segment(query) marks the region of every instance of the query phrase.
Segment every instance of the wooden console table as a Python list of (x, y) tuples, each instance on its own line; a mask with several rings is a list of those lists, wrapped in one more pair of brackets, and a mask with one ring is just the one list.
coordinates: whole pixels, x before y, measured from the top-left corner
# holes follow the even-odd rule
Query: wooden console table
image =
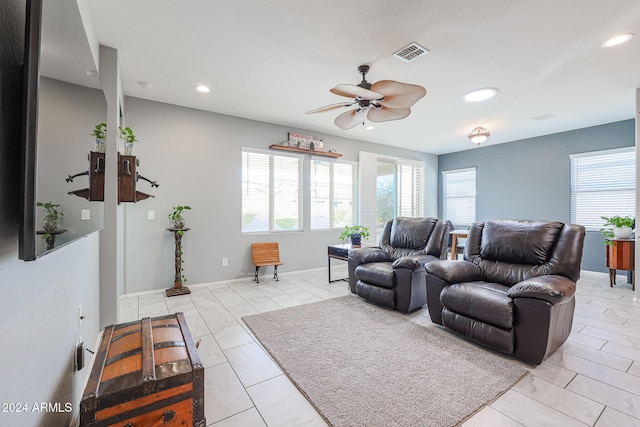
[(184, 228), (180, 229), (172, 228), (168, 228), (167, 230), (174, 233), (175, 243), (175, 254), (174, 258), (175, 262), (175, 268), (174, 287), (166, 290), (167, 297), (189, 294), (191, 293), (190, 289), (182, 284), (182, 244), (181, 242), (183, 233), (190, 230), (190, 228)]
[(612, 244), (607, 244), (606, 257), (606, 264), (609, 271), (610, 287), (614, 286), (616, 279), (616, 270), (626, 270), (631, 274), (629, 279), (632, 285), (632, 289), (635, 290), (635, 270), (634, 266), (635, 256), (635, 239), (611, 239)]

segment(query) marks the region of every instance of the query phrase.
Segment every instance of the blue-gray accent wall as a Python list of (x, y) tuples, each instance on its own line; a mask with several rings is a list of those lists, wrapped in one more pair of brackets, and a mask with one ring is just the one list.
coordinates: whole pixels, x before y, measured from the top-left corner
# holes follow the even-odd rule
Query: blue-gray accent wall
[[(438, 196), (440, 210), (438, 215), (443, 216), (442, 171), (473, 167), (477, 167), (476, 178), (476, 220), (509, 219), (555, 220), (568, 223), (571, 219), (570, 204), (570, 154), (633, 146), (635, 142), (635, 128), (634, 119), (490, 146), (482, 146), (468, 150), (438, 156), (439, 177)], [(593, 271), (606, 271), (605, 251), (599, 231), (587, 232), (581, 268)]]

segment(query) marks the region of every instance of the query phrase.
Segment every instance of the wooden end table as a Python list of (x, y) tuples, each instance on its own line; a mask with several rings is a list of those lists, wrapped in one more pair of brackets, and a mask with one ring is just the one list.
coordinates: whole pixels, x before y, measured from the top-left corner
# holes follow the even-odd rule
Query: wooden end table
[(613, 287), (616, 281), (616, 270), (627, 270), (629, 273), (628, 281), (632, 284), (632, 290), (635, 290), (635, 269), (634, 265), (635, 259), (635, 239), (609, 239), (614, 244), (607, 244), (606, 257), (606, 264), (609, 271), (610, 287)]

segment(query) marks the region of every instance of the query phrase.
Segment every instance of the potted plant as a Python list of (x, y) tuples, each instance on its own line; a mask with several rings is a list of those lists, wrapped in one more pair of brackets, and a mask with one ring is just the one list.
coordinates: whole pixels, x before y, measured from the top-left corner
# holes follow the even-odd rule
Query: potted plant
[(173, 212), (168, 215), (168, 217), (171, 223), (171, 227), (180, 231), (177, 231), (180, 235), (183, 228), (184, 228), (186, 223), (183, 215), (183, 211), (192, 209), (188, 206), (184, 205), (173, 206)]
[(98, 123), (95, 127), (91, 135), (94, 136), (95, 141), (96, 145), (96, 151), (102, 153), (106, 152), (106, 146), (105, 142), (106, 138), (107, 127), (106, 123)]
[(352, 246), (357, 246), (361, 245), (361, 240), (363, 237), (366, 241), (370, 236), (369, 228), (359, 225), (355, 225), (353, 226), (345, 226), (345, 230), (340, 234), (339, 238), (345, 242), (347, 242), (350, 238)]
[(51, 233), (58, 231), (60, 228), (60, 224), (61, 220), (64, 215), (61, 211), (58, 210), (61, 204), (55, 204), (50, 201), (45, 203), (39, 202), (36, 203), (36, 206), (44, 208), (46, 213), (44, 219), (43, 217), (42, 226), (43, 229), (46, 233), (41, 237), (45, 239), (51, 238)]
[(619, 216), (608, 217), (602, 216), (601, 218), (606, 221), (600, 231), (606, 239), (605, 244), (614, 244), (610, 239), (619, 238), (625, 239), (630, 237), (633, 229), (635, 228), (635, 218), (628, 216), (623, 217)]
[(137, 140), (135, 135), (130, 127), (123, 128), (119, 126), (121, 137), (124, 141), (125, 147), (125, 155), (129, 156), (133, 155), (133, 145)]

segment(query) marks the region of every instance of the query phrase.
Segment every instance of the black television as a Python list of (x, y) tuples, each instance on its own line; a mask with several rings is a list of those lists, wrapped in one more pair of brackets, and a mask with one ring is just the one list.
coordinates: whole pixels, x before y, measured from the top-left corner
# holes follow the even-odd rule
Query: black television
[[(104, 122), (106, 115), (106, 101), (97, 75), (95, 62), (84, 26), (77, 0), (58, 0), (54, 1), (27, 0), (23, 79), (21, 178), (21, 220), (18, 239), (18, 258), (25, 261), (33, 261), (38, 257), (103, 227), (103, 202), (90, 202), (69, 193), (80, 185), (89, 185), (81, 182), (68, 183), (64, 178), (88, 167), (87, 155), (94, 147), (90, 133), (96, 123)], [(54, 249), (46, 245), (38, 225), (43, 219), (44, 211), (36, 207), (36, 203), (48, 201), (59, 203), (64, 214), (64, 234), (58, 235)], [(81, 212), (91, 212), (89, 221), (81, 217)]]

